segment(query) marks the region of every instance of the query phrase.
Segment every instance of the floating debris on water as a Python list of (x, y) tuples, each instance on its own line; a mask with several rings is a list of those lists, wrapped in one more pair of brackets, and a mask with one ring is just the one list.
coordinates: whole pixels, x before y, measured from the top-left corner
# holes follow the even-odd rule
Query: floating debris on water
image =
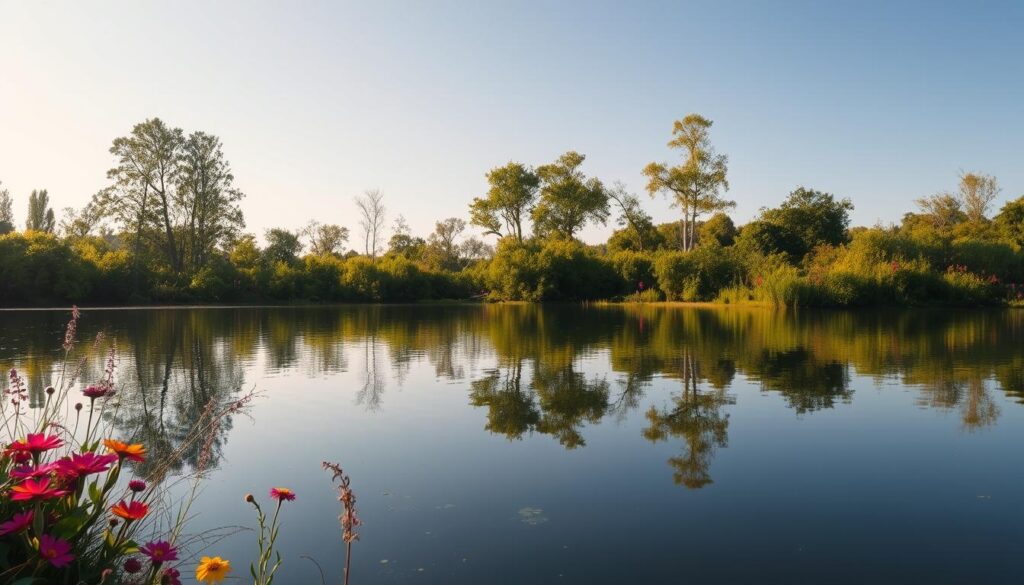
[(518, 519), (522, 522), (529, 525), (537, 525), (545, 523), (549, 520), (544, 514), (541, 508), (524, 507), (517, 511)]

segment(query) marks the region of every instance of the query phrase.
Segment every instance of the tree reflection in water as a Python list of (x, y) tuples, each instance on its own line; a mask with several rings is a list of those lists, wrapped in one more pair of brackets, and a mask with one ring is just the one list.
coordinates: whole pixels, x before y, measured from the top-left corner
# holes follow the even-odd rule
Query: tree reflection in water
[[(385, 387), (406, 385), (411, 366), (426, 363), (440, 380), (467, 381), (469, 404), (484, 410), (486, 431), (519, 440), (531, 433), (551, 437), (570, 450), (586, 446), (587, 426), (646, 412), (643, 437), (653, 442), (681, 440), (683, 453), (668, 460), (678, 484), (695, 489), (710, 484), (713, 455), (728, 444), (728, 405), (745, 398), (730, 394), (735, 376), (754, 382), (764, 393), (779, 397), (794, 413), (805, 417), (855, 401), (851, 379), (892, 380), (915, 390), (921, 407), (956, 412), (965, 430), (976, 431), (996, 425), (1006, 404), (1024, 401), (1024, 313), (1018, 311), (939, 311), (783, 312), (759, 309), (646, 306), (567, 306), (414, 306), (84, 311), (78, 338), (86, 341), (105, 331), (107, 338), (82, 365), (82, 380), (94, 380), (102, 371), (106, 344), (117, 342), (122, 409), (104, 414), (159, 455), (177, 452), (208, 403), (229, 401), (264, 368), (267, 374), (311, 377), (349, 373), (357, 379), (352, 398), (369, 410), (382, 409)], [(32, 405), (38, 406), (61, 358), (60, 341), (65, 312), (0, 312), (0, 365), (17, 368), (27, 381)], [(679, 382), (682, 390), (650, 397), (652, 382), (657, 378)], [(176, 467), (195, 467), (199, 448), (183, 449)], [(215, 459), (232, 429), (228, 419), (213, 440)]]

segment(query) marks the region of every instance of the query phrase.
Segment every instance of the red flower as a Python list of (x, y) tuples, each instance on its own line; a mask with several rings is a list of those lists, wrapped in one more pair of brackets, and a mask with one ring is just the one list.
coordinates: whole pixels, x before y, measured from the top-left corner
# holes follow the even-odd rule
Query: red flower
[(147, 487), (145, 482), (137, 479), (132, 479), (128, 485), (128, 489), (132, 492), (136, 493), (144, 491)]
[(11, 498), (12, 501), (27, 501), (57, 498), (66, 495), (69, 491), (60, 489), (50, 488), (50, 478), (44, 478), (39, 480), (27, 479), (23, 483), (16, 485), (11, 488), (12, 493)]
[(60, 568), (68, 565), (75, 558), (71, 553), (71, 546), (67, 541), (44, 534), (39, 539), (39, 552), (41, 557), (48, 560), (55, 567)]
[(283, 488), (275, 487), (270, 490), (270, 497), (279, 501), (279, 502), (287, 500), (287, 501), (291, 501), (295, 500), (296, 496), (294, 492), (287, 488)]
[(60, 460), (56, 462), (58, 473), (63, 476), (69, 478), (76, 478), (105, 471), (109, 469), (111, 465), (118, 460), (118, 456), (115, 454), (100, 455), (90, 452), (79, 454), (74, 454), (69, 457)]
[(31, 525), (33, 518), (33, 511), (28, 511), (16, 514), (9, 520), (0, 524), (0, 536), (1, 536), (13, 533), (18, 533), (26, 529)]
[(126, 502), (123, 500), (111, 508), (111, 512), (115, 515), (129, 521), (139, 520), (145, 517), (148, 512), (148, 507), (145, 503), (137, 501)]
[(7, 450), (9, 452), (25, 451), (35, 453), (58, 448), (64, 444), (63, 440), (55, 435), (34, 434), (30, 433), (25, 440), (16, 441), (9, 446)]

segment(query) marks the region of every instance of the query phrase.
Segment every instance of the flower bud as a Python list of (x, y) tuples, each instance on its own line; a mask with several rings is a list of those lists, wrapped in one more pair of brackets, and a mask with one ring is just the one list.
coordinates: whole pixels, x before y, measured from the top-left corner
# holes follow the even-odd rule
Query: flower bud
[(255, 503), (255, 499), (253, 495), (249, 493), (244, 496), (244, 501), (248, 503)]

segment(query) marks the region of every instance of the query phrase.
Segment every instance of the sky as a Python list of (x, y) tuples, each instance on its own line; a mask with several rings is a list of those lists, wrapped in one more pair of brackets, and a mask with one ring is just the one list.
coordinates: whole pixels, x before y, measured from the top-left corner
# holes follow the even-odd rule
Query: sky
[[(960, 171), (989, 172), (1001, 181), (1001, 202), (1024, 195), (1024, 2), (905, 2), (731, 1), (701, 2), (443, 1), (277, 2), (181, 1), (67, 2), (0, 0), (0, 180), (15, 198), (15, 217), (22, 222), (31, 189), (47, 188), (54, 208), (79, 207), (106, 184), (110, 143), (146, 118), (159, 117), (172, 126), (218, 135), (242, 191), (247, 230), (261, 235), (269, 227), (299, 228), (311, 219), (358, 229), (353, 198), (369, 188), (382, 190), (390, 221), (401, 213), (416, 234), (426, 236), (437, 219), (468, 216), (468, 202), (487, 191), (485, 172), (512, 160), (539, 166), (572, 149), (587, 155), (583, 170), (609, 184), (619, 180), (642, 197), (647, 209), (659, 223), (678, 218), (663, 197), (648, 198), (641, 170), (648, 162), (680, 160), (667, 146), (673, 121), (695, 111), (714, 121), (711, 142), (729, 158), (730, 197), (737, 223), (748, 221), (801, 185), (852, 199), (854, 225), (897, 222), (917, 198), (955, 187)], [(615, 225), (584, 229), (583, 240), (602, 242)]]

